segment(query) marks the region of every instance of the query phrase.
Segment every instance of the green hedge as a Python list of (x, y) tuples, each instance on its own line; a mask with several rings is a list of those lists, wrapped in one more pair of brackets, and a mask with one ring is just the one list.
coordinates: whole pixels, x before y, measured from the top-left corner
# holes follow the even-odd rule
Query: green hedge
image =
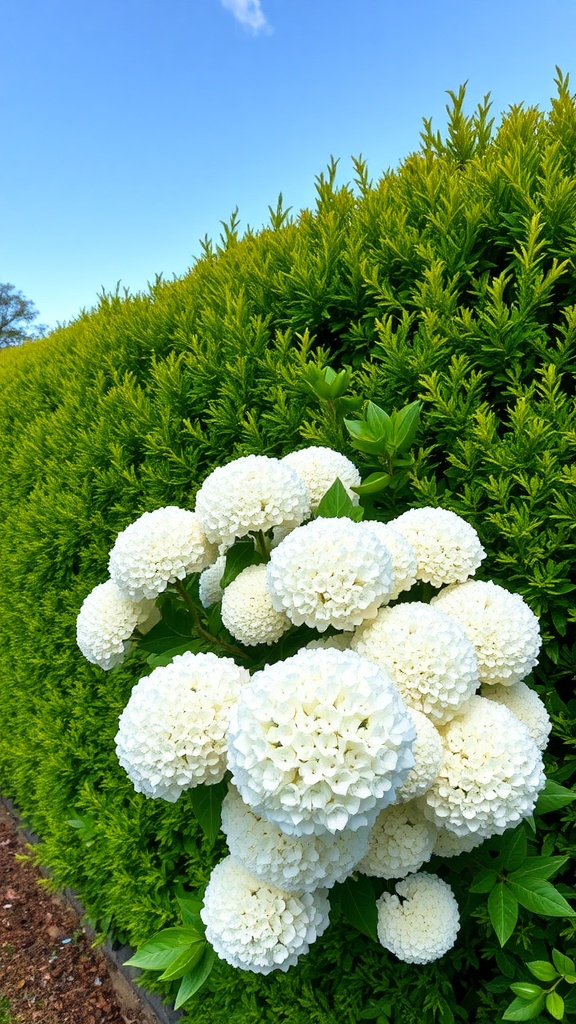
[[(137, 653), (111, 674), (87, 665), (75, 646), (75, 619), (84, 596), (106, 577), (108, 552), (118, 531), (142, 512), (167, 504), (193, 505), (196, 488), (213, 467), (249, 451), (278, 455), (306, 443), (325, 443), (347, 451), (346, 440), (303, 381), (306, 363), (353, 366), (355, 391), (389, 409), (423, 399), (418, 458), (409, 493), (384, 499), (384, 514), (391, 518), (413, 504), (442, 504), (474, 524), (489, 555), (480, 574), (521, 593), (540, 617), (546, 645), (533, 681), (553, 714), (554, 732), (547, 759), (549, 774), (569, 787), (576, 768), (574, 609), (576, 290), (576, 104), (562, 75), (549, 113), (513, 106), (495, 129), (486, 104), (465, 115), (463, 90), (452, 96), (446, 139), (424, 124), (421, 149), (373, 186), (361, 159), (354, 162), (355, 182), (339, 187), (333, 162), (317, 182), (317, 207), (291, 219), (278, 203), (268, 229), (239, 238), (234, 217), (184, 280), (155, 283), (145, 296), (102, 296), (98, 309), (36, 343), (0, 353), (0, 791), (11, 797), (43, 838), (42, 855), (60, 883), (75, 887), (100, 929), (136, 944), (175, 917), (175, 894), (202, 884), (225, 847), (208, 848), (185, 796), (174, 806), (137, 796), (115, 760), (113, 736), (132, 685), (146, 667)], [(467, 920), (455, 949), (436, 965), (405, 966), (337, 920), (297, 968), (265, 978), (233, 971), (220, 961), (189, 1015), (196, 1024), (271, 1022), (329, 1024), (375, 1018), (407, 1024), (459, 1019), (494, 1024), (512, 997), (507, 986), (521, 959), (546, 959), (554, 943), (567, 952), (576, 945), (572, 921), (528, 916), (502, 956), (488, 920), (485, 897), (468, 894), (471, 870), (462, 857), (453, 874)], [(542, 820), (546, 852), (575, 853), (576, 812), (569, 808)]]

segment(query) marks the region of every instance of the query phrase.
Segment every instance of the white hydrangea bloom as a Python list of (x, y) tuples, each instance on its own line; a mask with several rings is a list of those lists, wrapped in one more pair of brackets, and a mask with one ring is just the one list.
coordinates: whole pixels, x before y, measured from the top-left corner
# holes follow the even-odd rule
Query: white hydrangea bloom
[(110, 553), (109, 566), (110, 576), (121, 590), (133, 599), (154, 598), (166, 589), (168, 584), (183, 579), (192, 572), (199, 572), (215, 559), (218, 551), (207, 541), (196, 513), (174, 506), (168, 506), (142, 515), (119, 534)]
[(271, 554), (268, 566), (268, 584), (274, 606), (284, 611), (295, 625), (306, 624), (322, 632), (330, 625), (339, 630), (351, 630), (365, 620), (374, 617), (380, 605), (389, 598), (394, 586), (392, 559), (387, 549), (364, 524), (357, 524), (347, 518), (319, 518), (293, 531)]
[(402, 878), (418, 869), (431, 858), (437, 836), (437, 830), (414, 804), (403, 805), (392, 805), (381, 811), (370, 832), (367, 853), (357, 866), (357, 870), (367, 875), (385, 879)]
[(463, 836), (457, 836), (452, 832), (445, 828), (437, 828), (437, 840), (432, 854), (445, 858), (449, 858), (456, 857), (463, 853), (468, 853), (482, 844), (487, 837), (473, 833)]
[(321, 500), (338, 477), (355, 506), (359, 503), (359, 495), (350, 489), (361, 484), (361, 476), (356, 466), (344, 455), (327, 447), (311, 446), (288, 454), (281, 460), (293, 468), (305, 483), (309, 492), (311, 512), (315, 512)]
[(412, 708), (408, 708), (416, 730), (416, 737), (413, 747), (414, 765), (403, 784), (397, 790), (397, 803), (405, 803), (425, 793), (437, 777), (444, 758), (444, 750), (440, 734), (430, 719), (420, 712)]
[(212, 605), (221, 601), (223, 592), (221, 586), (221, 581), (225, 570), (226, 562), (226, 554), (221, 554), (212, 565), (209, 566), (201, 573), (199, 581), (199, 594), (200, 600), (204, 608), (208, 608)]
[(470, 698), (479, 686), (477, 660), (474, 648), (464, 631), (449, 615), (440, 614), (440, 610), (422, 602), (412, 602), (381, 609), (374, 620), (359, 627), (352, 640), (351, 648), (387, 671), (408, 705), (429, 717), (438, 725), (449, 721)]
[(493, 685), (482, 687), (481, 695), (506, 706), (527, 728), (538, 748), (542, 751), (546, 749), (551, 729), (551, 721), (544, 703), (535, 691), (530, 688), (522, 681), (511, 686)]
[(379, 810), (395, 799), (395, 792), (414, 763), (411, 748), (415, 733), (412, 721), (396, 688), (382, 671), (350, 651), (302, 649), (292, 657), (254, 674), (249, 685), (243, 689), (231, 716), (228, 740), (230, 770), (237, 789), (255, 813), (278, 824), (287, 835), (300, 835), (356, 829), (374, 821)]
[(222, 597), (221, 614), (223, 623), (236, 640), (245, 645), (274, 644), (292, 625), (285, 612), (275, 610), (267, 585), (267, 566), (262, 564), (248, 566), (225, 589)]
[(322, 649), (336, 649), (342, 651), (349, 649), (352, 636), (351, 632), (346, 632), (333, 635), (329, 637), (313, 640), (304, 646), (309, 650)]
[(533, 812), (537, 797), (545, 781), (542, 756), (527, 729), (507, 707), (479, 696), (474, 696), (459, 715), (441, 730), (445, 751), (443, 764), (435, 781), (419, 801), (427, 817), (439, 827), (444, 827), (459, 836), (475, 833), (484, 837), (501, 834)]
[(140, 627), (140, 632), (146, 632), (160, 617), (153, 600), (145, 599), (135, 602), (121, 592), (112, 580), (108, 580), (93, 589), (86, 597), (79, 611), (76, 626), (76, 636), (79, 649), (88, 661), (99, 666), (105, 670), (109, 670), (122, 662), (129, 648), (130, 638), (136, 629)]
[(296, 895), (271, 885), (257, 878), (231, 857), (227, 857), (216, 866), (212, 872), (204, 897), (204, 905), (200, 913), (206, 928), (206, 937), (219, 957), (234, 967), (265, 975), (274, 970), (286, 970), (297, 963), (298, 957), (308, 952), (310, 946), (325, 930), (329, 922), (329, 903), (325, 890)]
[(435, 507), (426, 507), (408, 510), (388, 524), (404, 535), (415, 551), (417, 562), (417, 579), (430, 583), (436, 587), (451, 583), (462, 582), (475, 573), (485, 556), (485, 552), (473, 527), (452, 511)]
[(264, 881), (290, 892), (309, 892), (321, 888), (328, 889), (347, 878), (368, 849), (368, 826), (354, 830), (348, 829), (336, 834), (288, 836), (276, 825), (254, 814), (244, 802), (234, 787), (230, 787), (222, 807), (222, 830), (226, 836), (230, 855)]
[(392, 525), (372, 520), (363, 520), (364, 525), (372, 531), (384, 544), (391, 556), (394, 576), (394, 588), (390, 596), (389, 601), (396, 600), (401, 592), (410, 590), (416, 581), (417, 565), (416, 555), (412, 546), (405, 536)]
[(482, 683), (491, 684), (512, 685), (524, 679), (537, 663), (541, 644), (538, 620), (521, 596), (491, 582), (470, 580), (461, 585), (448, 587), (433, 598), (432, 604), (450, 615), (463, 628), (476, 649), (479, 665), (479, 675)]
[(232, 659), (218, 657), (212, 653), (198, 654), (187, 652), (175, 657), (170, 664), (155, 669), (134, 686), (128, 704), (120, 716), (118, 733), (115, 738), (118, 760), (127, 773), (137, 792), (174, 803), (182, 792), (202, 784), (212, 784), (221, 781), (226, 771), (226, 734), (230, 709), (237, 699), (241, 686), (250, 679), (247, 669), (236, 666)]
[(440, 958), (454, 945), (460, 925), (458, 905), (450, 886), (436, 875), (422, 872), (409, 876), (395, 885), (397, 896), (384, 892), (378, 901), (378, 936), (382, 945), (404, 962), (420, 964), (428, 963)]
[(209, 541), (229, 547), (236, 539), (244, 537), (252, 532), (266, 532), (276, 527), (294, 528), (310, 515), (309, 497), (305, 484), (294, 470), (282, 460), (262, 455), (249, 455), (235, 460), (214, 470), (204, 481), (196, 497), (196, 511)]

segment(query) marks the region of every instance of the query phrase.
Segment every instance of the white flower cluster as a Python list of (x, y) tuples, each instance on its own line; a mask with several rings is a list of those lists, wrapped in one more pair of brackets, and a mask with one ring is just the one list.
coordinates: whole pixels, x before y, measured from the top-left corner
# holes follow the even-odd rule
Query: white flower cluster
[(485, 552), (474, 529), (460, 517), (448, 509), (425, 507), (409, 510), (398, 517), (390, 524), (408, 540), (416, 555), (417, 565), (416, 578), (437, 587), (447, 584), (464, 581), (476, 571), (485, 556)]
[(130, 639), (137, 628), (143, 634), (159, 619), (160, 615), (152, 600), (144, 599), (138, 602), (134, 601), (123, 593), (111, 579), (96, 586), (84, 600), (77, 618), (76, 633), (78, 647), (88, 661), (99, 666), (105, 670), (109, 670), (122, 662), (130, 644)]
[(417, 806), (409, 804), (391, 806), (381, 811), (370, 833), (367, 853), (358, 865), (358, 870), (367, 875), (387, 879), (401, 878), (416, 871), (431, 858), (437, 838), (437, 829), (424, 816)]
[(304, 482), (308, 491), (310, 503), (310, 511), (315, 512), (321, 500), (338, 478), (355, 506), (359, 503), (359, 495), (350, 489), (361, 484), (361, 476), (356, 466), (344, 455), (326, 447), (314, 446), (292, 452), (283, 458), (282, 462), (290, 466)]
[(236, 640), (247, 646), (262, 644), (272, 645), (291, 627), (291, 622), (283, 611), (275, 610), (267, 584), (267, 573), (266, 564), (250, 565), (240, 573), (223, 591), (221, 611), (222, 621)]
[(378, 899), (378, 937), (383, 946), (402, 960), (409, 963), (424, 964), (440, 958), (453, 946), (460, 926), (458, 906), (450, 886), (436, 875), (428, 873), (412, 874), (395, 885), (397, 896), (386, 892)]

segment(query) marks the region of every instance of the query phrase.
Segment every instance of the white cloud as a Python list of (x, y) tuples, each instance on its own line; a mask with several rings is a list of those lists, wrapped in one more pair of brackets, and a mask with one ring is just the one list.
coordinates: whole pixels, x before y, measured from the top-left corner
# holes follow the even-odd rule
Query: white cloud
[(243, 25), (253, 30), (254, 33), (265, 30), (269, 30), (269, 26), (265, 16), (261, 9), (261, 5), (260, 0), (221, 0), (223, 7), (231, 12), (236, 19)]

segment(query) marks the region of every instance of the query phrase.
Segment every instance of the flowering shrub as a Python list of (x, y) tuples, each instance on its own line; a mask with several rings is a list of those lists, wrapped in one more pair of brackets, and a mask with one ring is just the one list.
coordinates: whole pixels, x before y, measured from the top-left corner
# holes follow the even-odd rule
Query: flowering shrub
[[(458, 903), (447, 881), (422, 868), (433, 856), (441, 863), (529, 819), (545, 781), (542, 757), (549, 725), (544, 707), (523, 680), (535, 663), (540, 643), (537, 620), (522, 598), (491, 583), (471, 580), (486, 554), (474, 529), (455, 513), (436, 507), (413, 509), (386, 524), (366, 518), (358, 498), (389, 485), (391, 474), (375, 474), (362, 484), (353, 463), (328, 449), (314, 446), (280, 460), (255, 455), (237, 459), (209, 475), (198, 493), (195, 512), (168, 508), (142, 517), (120, 534), (110, 557), (115, 582), (101, 585), (87, 598), (79, 615), (78, 642), (85, 655), (108, 669), (120, 661), (130, 638), (148, 652), (152, 672), (138, 681), (120, 718), (116, 753), (138, 792), (170, 801), (214, 786), (208, 830), (222, 823), (230, 854), (211, 872), (188, 960), (185, 943), (174, 948), (174, 964), (188, 964), (172, 973), (162, 952), (163, 979), (182, 979), (178, 1006), (204, 982), (215, 953), (234, 967), (258, 973), (289, 969), (324, 931), (341, 885), (360, 896), (375, 880), (368, 932), (401, 961), (422, 964), (438, 959), (454, 944), (460, 925)], [(346, 423), (356, 445), (389, 445), (383, 412), (369, 402), (363, 419)], [(138, 637), (154, 592), (162, 620)], [(153, 947), (146, 946), (129, 962), (154, 967)], [(116, 588), (108, 604), (98, 596), (110, 585)], [(192, 802), (205, 826), (205, 804)]]

